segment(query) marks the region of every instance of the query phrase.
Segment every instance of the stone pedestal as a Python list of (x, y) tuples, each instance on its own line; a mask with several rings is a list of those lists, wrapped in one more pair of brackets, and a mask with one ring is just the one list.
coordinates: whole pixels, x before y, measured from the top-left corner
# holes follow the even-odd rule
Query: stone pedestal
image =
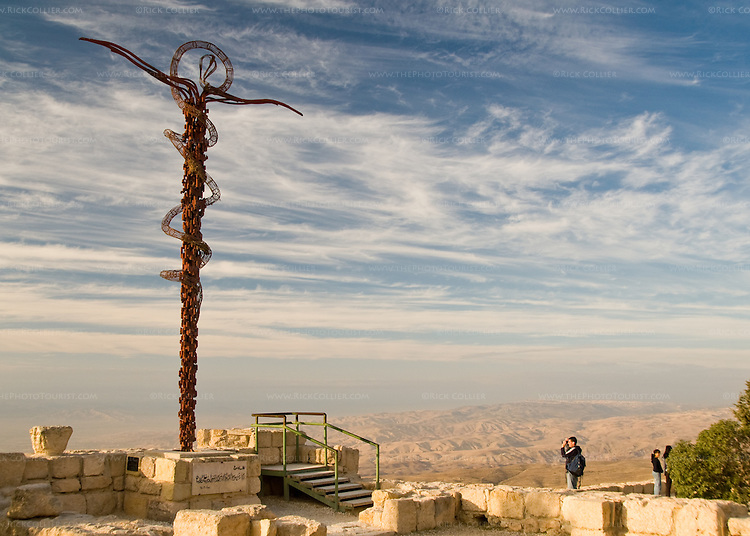
[(36, 426), (30, 429), (31, 442), (34, 453), (53, 456), (62, 455), (73, 432), (72, 426)]
[(256, 495), (260, 490), (260, 463), (257, 455), (224, 450), (191, 452), (171, 451), (147, 451), (139, 457), (129, 457), (126, 477), (124, 511), (131, 515), (163, 521), (172, 521), (178, 511), (185, 509), (215, 509), (245, 504), (256, 504), (260, 502)]

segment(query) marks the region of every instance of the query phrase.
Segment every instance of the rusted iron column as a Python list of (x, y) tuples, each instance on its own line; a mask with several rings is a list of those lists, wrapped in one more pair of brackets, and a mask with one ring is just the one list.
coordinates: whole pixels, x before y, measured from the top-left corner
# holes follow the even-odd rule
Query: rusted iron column
[[(185, 119), (185, 145), (186, 159), (184, 166), (182, 209), (184, 235), (190, 239), (184, 240), (181, 248), (182, 268), (181, 293), (181, 339), (179, 383), (180, 397), (179, 419), (180, 441), (181, 450), (190, 451), (195, 440), (195, 409), (197, 393), (196, 383), (197, 369), (198, 323), (200, 311), (201, 288), (200, 283), (200, 270), (202, 258), (199, 246), (202, 242), (201, 223), (205, 211), (206, 203), (203, 197), (205, 182), (206, 122), (196, 115), (191, 115), (186, 108)], [(206, 115), (205, 105), (199, 111)]]
[[(182, 270), (165, 270), (160, 273), (163, 278), (181, 283), (181, 323), (179, 389), (179, 438), (181, 451), (193, 451), (196, 427), (195, 420), (198, 329), (202, 291), (200, 280), (200, 270), (211, 258), (211, 250), (202, 237), (201, 222), (206, 207), (220, 199), (219, 188), (205, 170), (206, 150), (217, 142), (216, 129), (208, 118), (207, 103), (213, 101), (236, 105), (259, 104), (273, 104), (285, 107), (301, 115), (298, 111), (279, 101), (268, 99), (243, 99), (227, 93), (233, 79), (233, 67), (228, 57), (216, 45), (203, 41), (190, 41), (180, 46), (173, 56), (169, 75), (157, 69), (126, 49), (112, 42), (81, 38), (86, 41), (103, 46), (126, 59), (155, 78), (171, 87), (173, 98), (185, 115), (185, 130), (182, 136), (168, 129), (163, 132), (184, 158), (182, 199), (181, 204), (171, 209), (162, 220), (162, 231), (182, 241), (181, 252)], [(196, 49), (210, 51), (199, 59), (199, 84), (178, 75), (178, 65), (184, 53)], [(207, 80), (217, 69), (219, 59), (225, 70), (225, 79), (220, 86), (212, 86)], [(182, 212), (182, 232), (172, 227), (171, 221)], [(205, 185), (210, 187), (211, 197), (203, 198)]]

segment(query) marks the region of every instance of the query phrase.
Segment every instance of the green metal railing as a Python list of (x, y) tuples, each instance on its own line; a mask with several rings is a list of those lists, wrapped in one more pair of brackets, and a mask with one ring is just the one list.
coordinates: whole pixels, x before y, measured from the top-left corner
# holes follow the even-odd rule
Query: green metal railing
[[(328, 432), (329, 428), (375, 447), (375, 489), (380, 489), (380, 466), (379, 462), (380, 448), (379, 444), (370, 440), (327, 422), (327, 414), (323, 412), (282, 412), (278, 413), (253, 413), (256, 422), (252, 425), (256, 432), (256, 451), (258, 447), (258, 428), (274, 428), (283, 430), (282, 439), (282, 462), (284, 481), (284, 496), (288, 501), (289, 493), (287, 479), (287, 431), (295, 433), (295, 459), (299, 460), (300, 437), (324, 448), (326, 452), (326, 465), (328, 465), (329, 453), (333, 451), (334, 470), (335, 502), (338, 508), (339, 499), (338, 494), (338, 450), (328, 445)], [(323, 442), (318, 440), (300, 430), (300, 426), (323, 426)], [(301, 421), (300, 416), (322, 417), (322, 422), (315, 421), (311, 422)], [(281, 419), (281, 422), (261, 423), (258, 419), (267, 419)], [(294, 420), (288, 420), (288, 416), (292, 416)]]

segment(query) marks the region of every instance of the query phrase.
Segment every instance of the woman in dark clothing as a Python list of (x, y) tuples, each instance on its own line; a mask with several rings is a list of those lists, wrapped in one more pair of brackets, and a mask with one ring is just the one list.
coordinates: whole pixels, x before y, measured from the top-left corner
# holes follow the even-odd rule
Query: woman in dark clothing
[(668, 464), (667, 460), (670, 453), (672, 449), (672, 445), (667, 445), (664, 452), (662, 460), (663, 460), (664, 471), (665, 481), (664, 491), (665, 496), (670, 497), (671, 495), (671, 490), (672, 480), (669, 473)]
[(660, 458), (661, 453), (659, 449), (655, 449), (651, 455), (652, 469), (652, 473), (654, 480), (654, 495), (659, 496), (661, 493), (661, 475), (663, 471)]

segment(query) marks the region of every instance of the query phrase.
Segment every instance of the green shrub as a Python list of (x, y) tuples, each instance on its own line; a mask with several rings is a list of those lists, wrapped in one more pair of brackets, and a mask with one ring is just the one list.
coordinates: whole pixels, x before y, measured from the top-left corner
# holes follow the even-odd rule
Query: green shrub
[(669, 472), (673, 482), (673, 487), (678, 497), (717, 499), (724, 499), (745, 503), (750, 502), (750, 420), (750, 380), (745, 391), (736, 404), (735, 415), (739, 420), (722, 420), (715, 423), (698, 435), (695, 443), (681, 441), (674, 446), (667, 460)]

